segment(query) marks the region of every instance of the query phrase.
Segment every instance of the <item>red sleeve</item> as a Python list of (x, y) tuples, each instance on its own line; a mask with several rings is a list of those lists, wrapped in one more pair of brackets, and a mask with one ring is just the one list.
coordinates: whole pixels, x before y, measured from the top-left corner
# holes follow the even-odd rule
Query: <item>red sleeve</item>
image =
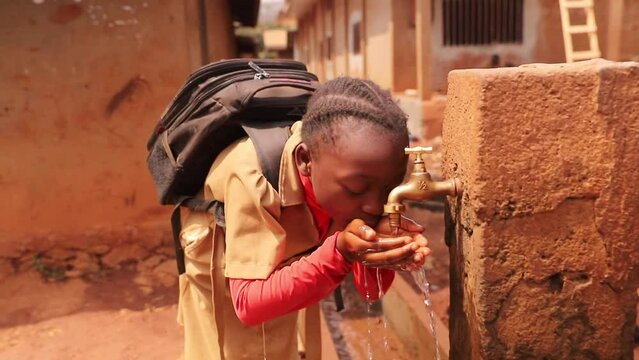
[(314, 304), (331, 293), (349, 272), (352, 266), (341, 254), (335, 246), (338, 233), (330, 237), (318, 248), (308, 256), (302, 258), (288, 266), (275, 270), (267, 279), (261, 280), (229, 279), (230, 291), (235, 311), (240, 321), (246, 325), (252, 326), (291, 312)]
[[(368, 268), (356, 261), (353, 265), (353, 270), (354, 284), (361, 297), (365, 300), (372, 301), (377, 300), (388, 291), (394, 279), (395, 273), (393, 270), (380, 268)], [(380, 295), (379, 285), (381, 285), (382, 291)]]

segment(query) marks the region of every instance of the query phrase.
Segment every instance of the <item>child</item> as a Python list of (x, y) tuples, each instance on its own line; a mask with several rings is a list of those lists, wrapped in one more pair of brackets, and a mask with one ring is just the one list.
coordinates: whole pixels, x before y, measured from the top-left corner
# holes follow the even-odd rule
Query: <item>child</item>
[[(318, 301), (330, 294), (352, 269), (359, 294), (370, 300), (378, 299), (379, 292), (376, 272), (380, 275), (383, 293), (389, 288), (396, 270), (413, 270), (422, 265), (429, 251), (422, 227), (404, 218), (400, 234), (391, 236), (387, 219), (382, 214), (387, 195), (404, 177), (407, 159), (403, 150), (408, 144), (407, 118), (388, 94), (371, 81), (342, 77), (323, 84), (309, 100), (307, 112), (302, 121), (293, 125), (281, 159), (279, 191), (275, 191), (261, 173), (254, 147), (248, 137), (235, 142), (217, 157), (206, 180), (203, 195), (207, 199), (215, 199), (224, 203), (225, 227), (220, 226), (209, 214), (195, 212), (183, 213), (181, 239), (186, 255), (186, 272), (180, 276), (179, 320), (185, 327), (185, 359), (299, 359), (296, 329), (304, 335), (306, 359), (320, 360)], [(304, 308), (305, 319), (297, 329), (298, 311)]]

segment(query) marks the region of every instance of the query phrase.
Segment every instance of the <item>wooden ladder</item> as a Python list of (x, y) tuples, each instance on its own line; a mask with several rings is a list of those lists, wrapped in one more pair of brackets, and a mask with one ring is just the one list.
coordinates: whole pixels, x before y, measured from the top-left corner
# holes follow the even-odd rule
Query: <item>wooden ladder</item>
[[(601, 53), (597, 36), (597, 27), (595, 17), (593, 0), (559, 0), (562, 28), (564, 43), (566, 62), (570, 63), (576, 61), (584, 60), (601, 57)], [(577, 34), (584, 34), (588, 34), (589, 44), (589, 50), (579, 51), (574, 51), (572, 35)], [(570, 9), (584, 9), (586, 16), (586, 24), (582, 25), (572, 25), (570, 21)], [(613, 1), (621, 1), (619, 0), (610, 0)]]

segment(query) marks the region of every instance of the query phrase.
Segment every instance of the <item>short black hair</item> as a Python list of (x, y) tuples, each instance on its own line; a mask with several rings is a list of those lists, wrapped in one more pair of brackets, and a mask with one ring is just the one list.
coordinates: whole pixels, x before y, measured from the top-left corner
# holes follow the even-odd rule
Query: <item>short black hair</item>
[(351, 126), (362, 125), (362, 122), (380, 127), (399, 139), (408, 141), (407, 117), (394, 100), (390, 92), (382, 89), (372, 81), (344, 76), (326, 82), (318, 88), (309, 100), (306, 113), (303, 118), (302, 125), (302, 141), (308, 146), (311, 153), (316, 154), (320, 143), (335, 144), (336, 140), (339, 135), (336, 131), (336, 124), (350, 122)]

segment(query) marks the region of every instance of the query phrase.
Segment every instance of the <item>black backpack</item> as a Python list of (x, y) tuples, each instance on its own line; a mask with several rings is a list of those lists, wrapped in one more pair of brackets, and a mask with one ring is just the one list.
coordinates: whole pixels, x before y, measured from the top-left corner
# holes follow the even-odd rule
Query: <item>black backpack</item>
[(291, 60), (264, 60), (232, 59), (211, 63), (193, 72), (168, 107), (155, 128), (147, 144), (148, 154), (147, 163), (158, 192), (160, 203), (175, 205), (171, 220), (179, 275), (185, 272), (184, 253), (178, 236), (181, 230), (180, 207), (184, 206), (197, 211), (212, 212), (218, 225), (225, 226), (223, 204), (216, 201), (206, 201), (196, 196), (201, 190), (214, 159), (225, 148), (237, 140), (248, 135), (254, 144), (263, 173), (274, 189), (278, 190), (280, 160), (285, 142), (288, 138), (290, 125), (301, 119), (306, 110), (307, 101), (318, 86), (318, 78), (308, 71), (303, 63)]

